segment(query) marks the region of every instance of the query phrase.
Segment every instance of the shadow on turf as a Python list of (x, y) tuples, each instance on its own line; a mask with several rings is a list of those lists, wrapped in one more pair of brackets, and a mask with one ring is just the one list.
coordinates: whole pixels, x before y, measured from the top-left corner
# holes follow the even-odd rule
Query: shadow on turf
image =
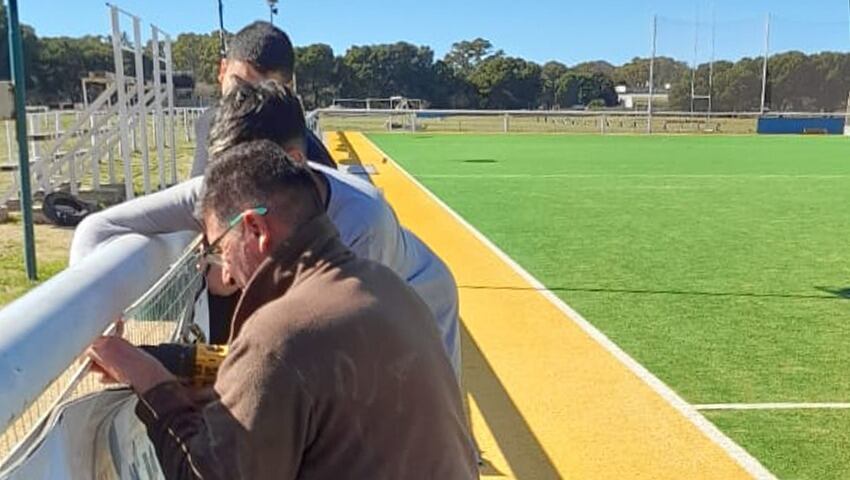
[[(461, 322), (461, 337), (463, 366), (462, 381), (465, 392), (473, 398), (505, 459), (516, 478), (554, 479), (562, 478), (509, 394), (481, 350), (470, 335), (465, 325)], [(491, 451), (480, 451), (481, 461), (479, 467), (481, 475), (494, 476), (506, 476), (507, 474), (498, 470), (489, 460)], [(467, 417), (469, 412), (467, 403)]]
[(459, 159), (460, 162), (466, 163), (487, 164), (491, 164), (498, 163), (498, 161), (494, 159), (485, 158), (487, 159), (481, 158), (483, 159)]
[(839, 288), (835, 287), (823, 287), (819, 286), (815, 288), (821, 291), (832, 295), (837, 298), (850, 300), (850, 287)]
[(850, 300), (850, 287), (842, 288), (823, 287), (817, 286), (813, 288), (830, 295), (805, 294), (758, 293), (754, 292), (718, 292), (662, 290), (577, 287), (556, 287), (544, 288), (501, 286), (459, 285), (458, 289), (489, 290), (524, 291), (542, 291), (547, 290), (555, 292), (561, 291), (569, 292), (628, 294), (700, 296), (721, 297), (762, 298), (816, 299), (829, 300)]

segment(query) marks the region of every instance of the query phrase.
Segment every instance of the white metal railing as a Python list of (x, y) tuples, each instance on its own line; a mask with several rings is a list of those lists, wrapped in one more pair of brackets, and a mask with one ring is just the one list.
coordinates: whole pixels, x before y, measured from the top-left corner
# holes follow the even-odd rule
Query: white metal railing
[(692, 112), (610, 109), (576, 110), (505, 110), (369, 109), (325, 108), (312, 111), (311, 120), (319, 125), (315, 128), (348, 129), (371, 131), (394, 130), (417, 132), (527, 132), (598, 133), (602, 134), (617, 133), (704, 133), (749, 134), (757, 133), (758, 119), (765, 117), (802, 118), (811, 117), (841, 119), (848, 118), (848, 112)]
[[(461, 109), (420, 109), (416, 110), (376, 109), (322, 108), (311, 111), (310, 114), (343, 116), (348, 115), (418, 115), (423, 116), (436, 115), (456, 116), (454, 115), (477, 116), (549, 116), (553, 117), (564, 116), (610, 116), (614, 117), (623, 116), (648, 116), (649, 112), (644, 110), (601, 109), (573, 110), (483, 110)], [(763, 116), (804, 117), (818, 117), (839, 118), (848, 116), (848, 112), (793, 112), (769, 111), (764, 113), (756, 112), (699, 112), (665, 111), (654, 110), (651, 115), (656, 116), (689, 117), (697, 118), (706, 117), (720, 118), (727, 117), (756, 118)]]
[(90, 343), (121, 315), (125, 308), (138, 298), (163, 275), (197, 234), (189, 232), (150, 237), (134, 234), (122, 236), (100, 248), (79, 263), (61, 272), (42, 285), (0, 310), (0, 328), (4, 333), (0, 338), (0, 428), (5, 429), (35, 401), (45, 389), (73, 363)]

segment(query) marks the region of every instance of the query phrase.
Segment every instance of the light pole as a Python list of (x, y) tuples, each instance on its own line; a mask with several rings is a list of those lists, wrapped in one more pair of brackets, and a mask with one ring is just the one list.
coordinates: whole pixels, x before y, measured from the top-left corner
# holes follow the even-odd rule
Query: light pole
[(274, 15), (278, 14), (278, 10), (277, 6), (278, 0), (267, 0), (268, 6), (269, 4), (270, 14), (270, 23), (274, 24)]
[(220, 55), (223, 59), (226, 55), (226, 45), (224, 29), (223, 10), (223, 4), (222, 0), (218, 0), (219, 31), (220, 49)]
[(32, 200), (30, 184), (30, 166), (28, 150), (25, 96), (25, 78), (22, 41), (18, 15), (17, 0), (9, 0), (8, 14), (8, 24), (10, 59), (10, 72), (14, 83), (16, 124), (17, 141), (19, 154), (20, 201), (24, 234), (24, 252), (26, 272), (29, 280), (33, 281), (37, 280), (37, 274), (32, 209)]

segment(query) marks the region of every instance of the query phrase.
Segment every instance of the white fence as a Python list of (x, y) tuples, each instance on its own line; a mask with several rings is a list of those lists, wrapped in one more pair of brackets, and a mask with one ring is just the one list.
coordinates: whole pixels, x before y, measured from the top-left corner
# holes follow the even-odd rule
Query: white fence
[[(508, 111), (490, 110), (391, 110), (326, 108), (315, 110), (313, 121), (323, 130), (400, 131), (426, 133), (430, 132), (471, 133), (567, 133), (634, 134), (654, 133), (667, 134), (756, 134), (758, 119), (764, 115), (757, 112), (688, 112), (604, 109), (600, 110), (512, 110)], [(821, 117), (834, 118), (845, 118), (849, 115), (845, 112), (812, 113), (808, 112), (783, 112), (774, 114), (787, 118)]]
[(5, 428), (31, 405), (52, 381), (56, 379), (84, 350), (87, 346), (124, 312), (125, 308), (138, 298), (167, 271), (171, 263), (178, 258), (194, 236), (188, 232), (151, 238), (139, 235), (122, 236), (98, 250), (78, 264), (63, 271), (26, 295), (0, 310), (0, 328), (4, 333), (0, 339), (0, 427)]
[(197, 268), (195, 233), (182, 232), (155, 237), (147, 237), (135, 234), (123, 236), (103, 246), (79, 263), (65, 270), (0, 311), (0, 327), (5, 333), (0, 339), (0, 470), (7, 468), (12, 461), (20, 460), (23, 450), (35, 446), (47, 423), (60, 403), (100, 389), (92, 375), (87, 373), (87, 363), (80, 356), (87, 346), (118, 318), (126, 318), (125, 337), (132, 342), (154, 344), (177, 339), (193, 319), (195, 299), (203, 284)]

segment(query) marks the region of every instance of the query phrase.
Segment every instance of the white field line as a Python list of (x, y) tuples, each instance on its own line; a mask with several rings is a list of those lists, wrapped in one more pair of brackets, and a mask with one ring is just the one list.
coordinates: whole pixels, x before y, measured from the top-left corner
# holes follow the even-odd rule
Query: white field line
[(544, 296), (548, 300), (586, 333), (604, 348), (691, 422), (704, 434), (724, 450), (748, 473), (757, 479), (777, 479), (774, 475), (768, 470), (754, 457), (728, 437), (669, 387), (631, 357), (605, 335), (559, 298), (487, 238), (405, 170), (363, 134), (364, 139), (379, 153), (408, 179), (448, 213), (496, 255)]
[(850, 175), (844, 174), (725, 174), (567, 174), (542, 174), (524, 173), (512, 174), (485, 173), (481, 174), (426, 174), (418, 175), (419, 178), (440, 179), (521, 179), (525, 178), (534, 179), (559, 179), (608, 178), (685, 179), (733, 179), (737, 178), (744, 179), (848, 179)]
[(788, 403), (778, 402), (776, 403), (743, 403), (711, 404), (701, 404), (693, 405), (694, 408), (701, 411), (741, 410), (791, 410), (814, 409), (850, 409), (850, 403), (840, 402), (806, 403), (807, 402), (797, 403)]

